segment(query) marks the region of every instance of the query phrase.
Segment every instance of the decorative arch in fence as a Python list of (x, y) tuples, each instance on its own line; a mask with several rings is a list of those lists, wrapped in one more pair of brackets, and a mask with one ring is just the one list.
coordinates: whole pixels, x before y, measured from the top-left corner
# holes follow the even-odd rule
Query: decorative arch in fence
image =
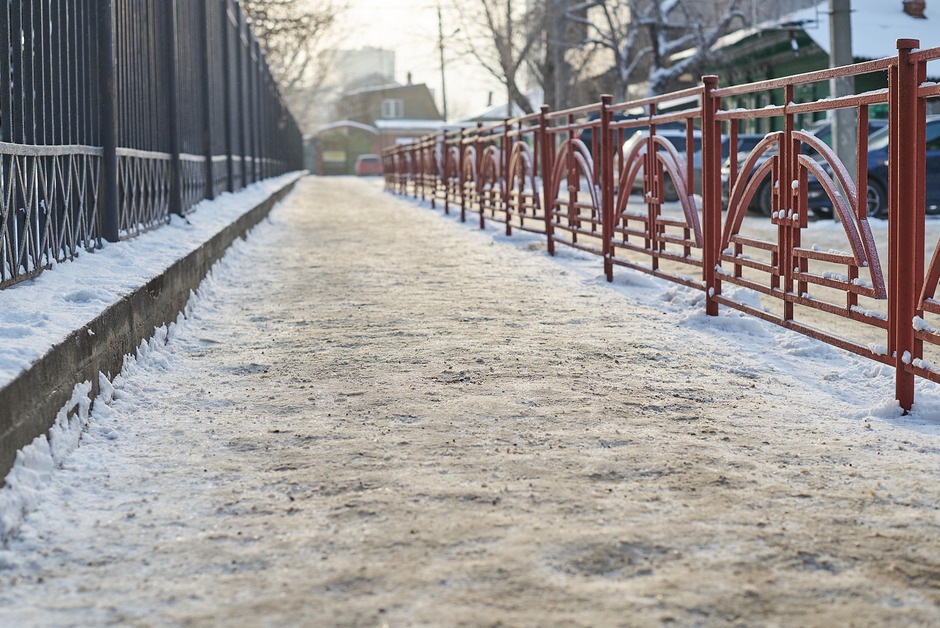
[[(443, 200), (445, 209), (459, 204), (461, 220), (476, 212), (483, 227), (487, 220), (505, 223), (508, 234), (515, 228), (545, 234), (550, 255), (563, 245), (601, 256), (609, 281), (619, 265), (704, 291), (706, 314), (717, 315), (720, 307), (737, 309), (895, 368), (897, 402), (907, 411), (913, 406), (915, 376), (940, 383), (940, 253), (927, 254), (940, 245), (925, 238), (925, 135), (927, 102), (940, 99), (940, 86), (926, 81), (926, 62), (940, 59), (940, 48), (919, 49), (918, 41), (901, 39), (897, 56), (833, 69), (733, 86), (719, 86), (717, 77), (704, 77), (700, 87), (626, 103), (614, 103), (606, 96), (597, 103), (558, 112), (548, 110), (493, 125), (449, 130), (418, 140), (433, 145), (440, 156), (436, 175), (408, 193)], [(890, 136), (888, 219), (874, 226), (868, 215), (869, 170), (867, 130), (872, 107), (888, 107)], [(831, 149), (800, 126), (835, 109), (852, 111), (860, 129), (855, 171), (850, 173)], [(825, 100), (801, 101), (796, 94), (814, 94), (832, 78), (867, 74), (885, 76), (885, 89)], [(394, 147), (386, 153), (386, 187), (401, 194), (402, 159), (412, 148)], [(737, 156), (738, 135), (755, 126), (772, 128), (745, 157)], [(839, 225), (824, 229), (814, 220), (827, 204)], [(663, 125), (684, 130), (686, 142), (669, 141)], [(749, 210), (760, 203), (767, 216), (747, 218)], [(769, 96), (773, 104), (760, 107), (746, 106)], [(642, 141), (625, 141), (638, 131), (646, 134)], [(806, 244), (824, 236), (830, 244)], [(678, 201), (667, 200), (670, 185)]]

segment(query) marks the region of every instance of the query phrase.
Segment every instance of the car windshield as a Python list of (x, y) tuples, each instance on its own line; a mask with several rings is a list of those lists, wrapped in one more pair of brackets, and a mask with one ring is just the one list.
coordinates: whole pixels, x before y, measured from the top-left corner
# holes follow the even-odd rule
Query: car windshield
[(686, 147), (686, 139), (684, 135), (678, 135), (674, 136), (667, 136), (666, 138), (680, 153), (684, 151)]
[(738, 145), (739, 152), (749, 152), (755, 148), (760, 141), (764, 139), (764, 136), (761, 136), (757, 136), (739, 137), (739, 147)]
[(889, 128), (886, 126), (873, 133), (869, 137), (869, 144), (868, 146), (869, 150), (880, 150), (884, 149), (888, 146), (889, 136)]

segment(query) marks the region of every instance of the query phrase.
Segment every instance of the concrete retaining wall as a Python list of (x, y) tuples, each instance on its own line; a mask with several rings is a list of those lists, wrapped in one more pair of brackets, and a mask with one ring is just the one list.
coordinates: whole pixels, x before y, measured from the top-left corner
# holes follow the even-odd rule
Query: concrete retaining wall
[(15, 461), (16, 452), (50, 429), (59, 411), (69, 402), (76, 384), (86, 381), (93, 382), (93, 396), (97, 394), (99, 372), (112, 376), (120, 372), (125, 355), (133, 354), (141, 341), (153, 335), (154, 329), (175, 320), (186, 304), (192, 291), (196, 289), (213, 264), (218, 261), (236, 238), (244, 237), (249, 230), (267, 216), (273, 206), (294, 187), (295, 179), (191, 253), (176, 262), (165, 272), (112, 306), (84, 327), (74, 330), (71, 335), (0, 391), (0, 478), (5, 477)]

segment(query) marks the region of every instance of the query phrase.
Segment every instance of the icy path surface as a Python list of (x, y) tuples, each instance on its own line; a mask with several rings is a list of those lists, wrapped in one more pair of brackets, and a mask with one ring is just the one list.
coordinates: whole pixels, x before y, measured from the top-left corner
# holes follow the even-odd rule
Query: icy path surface
[(116, 381), (113, 401), (98, 404), (82, 443), (43, 489), (39, 506), (0, 554), (0, 625), (496, 625), (765, 625), (928, 625), (940, 621), (940, 447), (933, 415), (902, 421), (884, 411), (892, 380), (881, 367), (737, 315), (706, 321), (693, 293), (620, 272), (613, 288), (571, 252), (548, 259), (539, 240), (493, 236), (381, 192), (374, 181), (308, 178), (206, 281), (187, 318), (154, 343)]

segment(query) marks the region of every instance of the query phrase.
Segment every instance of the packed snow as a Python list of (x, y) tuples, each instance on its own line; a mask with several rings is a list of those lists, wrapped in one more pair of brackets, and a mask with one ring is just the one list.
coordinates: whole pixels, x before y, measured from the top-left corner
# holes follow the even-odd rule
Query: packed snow
[[(189, 254), (274, 193), (300, 177), (302, 173), (290, 173), (255, 183), (236, 193), (223, 193), (217, 199), (200, 202), (186, 217), (172, 216), (168, 225), (145, 233), (133, 239), (105, 245), (93, 253), (82, 253), (71, 261), (59, 264), (31, 280), (0, 291), (0, 339), (0, 386), (7, 385), (24, 370), (63, 341), (75, 330), (86, 326), (110, 306), (161, 274), (177, 260)], [(0, 543), (5, 542), (40, 498), (42, 485), (76, 447), (89, 420), (91, 386), (89, 382), (76, 382), (72, 398), (60, 411), (48, 435), (39, 437), (18, 453), (16, 464), (5, 479), (5, 487), (0, 490)], [(102, 374), (99, 378), (105, 404), (112, 385)], [(162, 330), (156, 330), (155, 338), (159, 338)]]
[(174, 262), (195, 250), (205, 241), (232, 223), (247, 211), (300, 175), (290, 174), (255, 183), (236, 193), (223, 193), (216, 199), (198, 203), (186, 217), (172, 216), (168, 225), (152, 230), (132, 239), (114, 243), (105, 242), (103, 248), (92, 253), (82, 253), (74, 260), (59, 264), (30, 281), (0, 291), (0, 337), (3, 341), (0, 351), (0, 387), (4, 386), (70, 334), (93, 320), (110, 306), (160, 274)]
[[(473, 623), (553, 621), (595, 624), (621, 620), (628, 611), (656, 622), (778, 621), (786, 617), (838, 623), (860, 616), (907, 625), (939, 617), (929, 584), (939, 536), (933, 519), (940, 497), (930, 482), (940, 467), (940, 388), (919, 380), (915, 412), (903, 417), (895, 401), (892, 369), (737, 312), (704, 315), (704, 293), (619, 268), (608, 285), (595, 258), (563, 247), (550, 259), (539, 236), (473, 228), (439, 212), (382, 194), (376, 181), (308, 179), (217, 265), (176, 323), (157, 330), (90, 407), (88, 383), (77, 383), (71, 423), (63, 412), (49, 436), (24, 449), (0, 496), (0, 625), (58, 625), (116, 623)], [(20, 314), (1, 323), (15, 344), (0, 347), (0, 361), (8, 378), (123, 292), (159, 273), (182, 238), (179, 256), (252, 204), (244, 193), (200, 209), (186, 220), (63, 265), (16, 289), (0, 292), (0, 307)], [(96, 286), (88, 295), (77, 295), (76, 285)]]

